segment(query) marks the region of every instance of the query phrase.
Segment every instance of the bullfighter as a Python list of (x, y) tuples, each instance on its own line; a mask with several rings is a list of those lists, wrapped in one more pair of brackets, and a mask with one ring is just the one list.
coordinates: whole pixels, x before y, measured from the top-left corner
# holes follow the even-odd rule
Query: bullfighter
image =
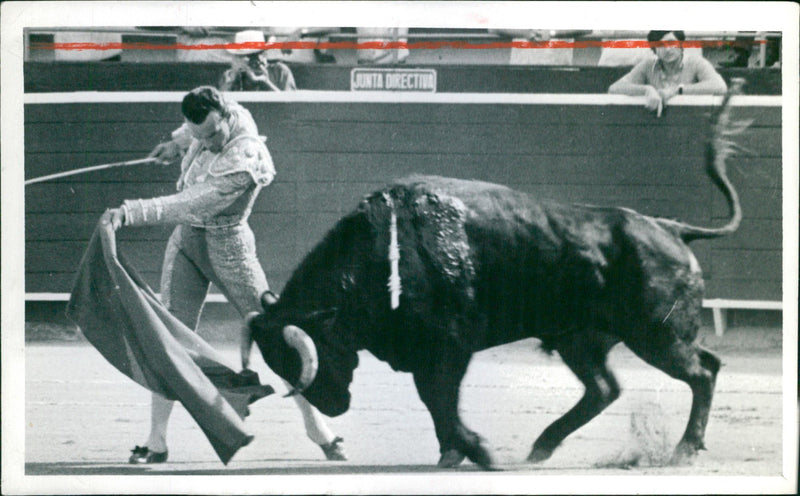
[[(109, 212), (113, 228), (177, 224), (170, 237), (164, 257), (160, 284), (162, 301), (172, 314), (191, 329), (196, 329), (210, 283), (214, 283), (242, 316), (261, 308), (260, 296), (270, 288), (257, 256), (254, 235), (247, 221), (259, 192), (273, 181), (275, 171), (270, 154), (249, 111), (212, 87), (204, 86), (192, 90), (183, 97), (181, 108), (185, 121), (181, 132), (173, 133), (173, 137), (186, 136), (187, 128), (191, 139), (182, 160), (176, 194), (148, 199), (125, 200), (121, 206)], [(134, 448), (129, 459), (130, 464), (164, 463), (168, 456), (166, 437), (167, 425), (174, 402), (153, 392), (151, 407), (151, 431), (145, 443)], [(340, 439), (329, 429), (321, 414), (300, 395), (295, 395), (295, 400), (302, 413), (308, 437), (320, 446), (328, 460), (347, 460)], [(166, 163), (183, 147), (174, 140), (157, 146), (152, 155)]]

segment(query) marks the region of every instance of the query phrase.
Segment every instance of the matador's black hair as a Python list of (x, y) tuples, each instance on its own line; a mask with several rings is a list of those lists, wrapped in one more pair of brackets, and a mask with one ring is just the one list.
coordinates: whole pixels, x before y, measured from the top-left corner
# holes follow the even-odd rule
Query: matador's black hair
[(202, 86), (194, 89), (185, 95), (182, 101), (181, 110), (184, 116), (191, 122), (198, 125), (203, 123), (210, 112), (216, 110), (223, 116), (227, 116), (228, 112), (223, 96), (216, 88), (209, 86)]

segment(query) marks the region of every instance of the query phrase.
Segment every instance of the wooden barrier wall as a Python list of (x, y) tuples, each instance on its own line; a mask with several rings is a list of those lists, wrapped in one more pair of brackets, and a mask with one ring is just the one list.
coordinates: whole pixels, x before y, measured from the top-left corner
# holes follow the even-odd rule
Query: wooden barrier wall
[[(191, 63), (177, 64), (173, 62), (154, 63), (114, 62), (25, 62), (24, 67), (25, 93), (77, 91), (184, 91), (197, 86), (217, 83), (220, 76), (230, 65), (222, 63)], [(381, 66), (398, 68), (417, 67), (436, 69), (437, 75), (437, 92), (519, 93), (605, 93), (610, 85), (629, 71), (630, 67), (592, 67), (572, 66), (565, 68), (554, 68), (545, 66), (479, 65), (413, 65)], [(289, 64), (299, 89), (310, 90), (349, 91), (351, 66), (343, 64)], [(750, 68), (718, 68), (719, 72), (728, 84), (732, 78), (746, 78), (747, 84), (743, 90), (746, 95), (781, 95), (781, 70), (777, 68), (754, 69)]]
[[(281, 95), (241, 94), (236, 97), (250, 110), (268, 140), (278, 173), (275, 182), (261, 193), (250, 221), (257, 237), (258, 253), (272, 286), (280, 291), (297, 263), (341, 216), (356, 206), (360, 198), (393, 178), (413, 173), (436, 174), (498, 182), (534, 194), (563, 201), (627, 206), (648, 214), (674, 217), (705, 226), (724, 224), (728, 214), (723, 196), (713, 187), (703, 171), (703, 143), (711, 97), (680, 97), (686, 105), (672, 105), (659, 120), (638, 105), (605, 95), (527, 95), (528, 101), (509, 95), (475, 97), (469, 94), (420, 96), (397, 102), (356, 94), (300, 93), (291, 101), (280, 101)], [(693, 246), (706, 275), (708, 298), (782, 299), (781, 106), (757, 103), (777, 97), (739, 97), (752, 103), (734, 108), (734, 118), (754, 118), (751, 128), (735, 140), (752, 152), (729, 160), (730, 175), (743, 200), (744, 220), (737, 234), (720, 240), (695, 242)], [(96, 95), (77, 94), (25, 101), (25, 177), (30, 178), (90, 165), (142, 157), (180, 124), (179, 103), (182, 93), (108, 94), (108, 101), (92, 102)], [(173, 193), (179, 167), (150, 165), (96, 172), (25, 187), (25, 253), (26, 293), (69, 293), (74, 274), (97, 219), (106, 208), (117, 206), (125, 199)], [(157, 291), (160, 266), (169, 227), (121, 229), (120, 248)]]

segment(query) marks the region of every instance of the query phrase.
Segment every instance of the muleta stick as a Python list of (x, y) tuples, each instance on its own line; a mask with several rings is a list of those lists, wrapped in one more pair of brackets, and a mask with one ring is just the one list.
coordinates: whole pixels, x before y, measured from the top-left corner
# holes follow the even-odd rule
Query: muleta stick
[(94, 171), (126, 166), (138, 165), (158, 162), (157, 158), (151, 157), (121, 162), (116, 162), (81, 168), (48, 175), (30, 179), (25, 181), (25, 185), (37, 183), (60, 178), (84, 173)]

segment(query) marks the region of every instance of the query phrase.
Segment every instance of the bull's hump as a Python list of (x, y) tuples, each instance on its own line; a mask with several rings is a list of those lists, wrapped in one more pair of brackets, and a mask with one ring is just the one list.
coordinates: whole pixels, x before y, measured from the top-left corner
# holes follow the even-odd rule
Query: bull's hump
[(427, 193), (440, 194), (445, 194), (463, 199), (480, 196), (495, 192), (511, 193), (514, 191), (505, 186), (488, 182), (473, 180), (468, 180), (438, 176), (416, 175), (412, 175), (399, 180), (394, 184), (404, 186), (410, 190)]

